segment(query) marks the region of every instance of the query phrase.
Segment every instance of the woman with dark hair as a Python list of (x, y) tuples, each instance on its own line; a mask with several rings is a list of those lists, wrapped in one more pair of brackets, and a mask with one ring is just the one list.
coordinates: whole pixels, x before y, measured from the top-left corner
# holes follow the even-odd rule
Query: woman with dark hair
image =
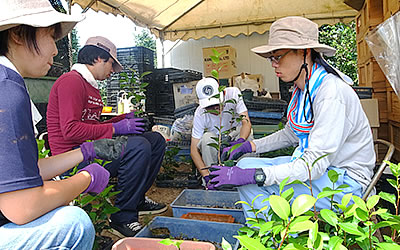
[[(237, 186), (242, 200), (250, 202), (257, 194), (265, 194), (260, 198), (256, 199), (255, 208), (259, 209), (268, 204), (260, 202), (271, 194), (279, 194), (279, 185), (285, 178), (289, 177), (288, 183), (299, 180), (308, 184), (311, 176), (313, 194), (316, 198), (323, 188), (332, 185), (327, 174), (330, 169), (336, 170), (340, 177), (335, 186), (345, 184), (349, 187), (343, 189), (343, 192), (335, 195), (335, 201), (340, 201), (343, 195), (350, 193), (361, 197), (371, 180), (375, 159), (372, 135), (367, 118), (362, 108), (357, 95), (351, 87), (351, 79), (331, 66), (323, 59), (322, 54), (333, 57), (335, 49), (318, 42), (318, 24), (302, 17), (287, 17), (275, 21), (271, 26), (269, 37), (269, 44), (251, 49), (257, 54), (268, 59), (275, 70), (276, 76), (285, 82), (294, 82), (295, 88), (288, 106), (287, 121), (285, 128), (269, 136), (244, 143), (237, 148), (232, 148), (228, 159), (235, 159), (242, 154), (250, 152), (263, 153), (291, 146), (297, 146), (292, 156), (272, 158), (243, 158), (232, 168), (221, 166), (214, 166), (210, 169), (212, 178), (210, 182), (213, 187), (218, 189), (225, 186)], [(286, 185), (285, 190), (294, 187), (294, 198), (302, 194), (310, 194), (310, 190), (303, 184)], [(330, 198), (322, 198), (316, 202), (316, 210), (330, 207)], [(253, 213), (249, 213), (244, 209), (247, 217), (254, 217)]]
[(108, 183), (109, 173), (104, 168), (97, 164), (89, 165), (79, 173), (66, 180), (52, 182), (52, 178), (64, 172), (84, 160), (85, 152), (80, 148), (55, 157), (38, 159), (38, 150), (34, 134), (31, 110), (31, 102), (23, 78), (27, 77), (36, 78), (46, 75), (53, 63), (53, 58), (58, 53), (55, 41), (60, 39), (69, 33), (78, 21), (82, 20), (83, 16), (76, 17), (62, 14), (54, 10), (48, 0), (27, 1), (13, 0), (2, 0), (0, 6), (0, 169), (0, 249), (91, 249), (94, 241), (94, 228), (89, 217), (84, 210), (74, 206), (67, 206), (69, 202), (83, 192), (89, 192), (100, 193)]

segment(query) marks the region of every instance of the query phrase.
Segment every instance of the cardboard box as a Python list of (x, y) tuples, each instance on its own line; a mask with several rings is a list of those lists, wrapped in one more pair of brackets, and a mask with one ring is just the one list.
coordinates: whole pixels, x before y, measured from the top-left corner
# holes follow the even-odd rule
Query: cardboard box
[[(211, 47), (207, 48), (203, 48), (203, 60), (204, 72), (204, 76), (212, 76), (210, 72), (214, 69), (216, 70), (222, 66), (221, 70), (219, 72), (219, 78), (230, 78), (237, 73), (236, 58), (237, 57), (236, 53), (236, 49), (228, 45), (227, 46)], [(219, 53), (223, 53), (220, 57), (220, 61), (219, 65), (214, 64), (211, 59), (210, 56), (214, 55), (212, 49), (216, 49)]]
[(179, 108), (186, 105), (194, 103), (198, 103), (198, 99), (196, 93), (196, 85), (198, 81), (190, 81), (192, 82), (182, 83), (174, 83), (173, 86), (174, 99), (175, 105), (175, 109)]
[(380, 126), (379, 117), (378, 104), (378, 100), (376, 99), (361, 99), (360, 101), (363, 109), (367, 116), (371, 128), (377, 128)]
[(246, 73), (242, 73), (237, 75), (232, 76), (230, 80), (230, 86), (237, 87), (242, 91), (246, 89), (250, 89), (257, 94), (257, 90), (262, 92), (263, 86), (263, 75), (259, 74), (252, 74)]

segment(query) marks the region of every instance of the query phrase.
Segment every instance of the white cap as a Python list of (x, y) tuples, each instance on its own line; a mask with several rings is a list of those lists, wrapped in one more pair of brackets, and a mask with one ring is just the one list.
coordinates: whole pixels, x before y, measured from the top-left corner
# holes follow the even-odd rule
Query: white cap
[(220, 92), (218, 90), (219, 86), (218, 82), (215, 79), (211, 78), (203, 78), (197, 83), (196, 88), (196, 92), (199, 100), (199, 104), (201, 108), (205, 108), (209, 106), (215, 105), (220, 103), (220, 101), (223, 101), (223, 92), (220, 93), (220, 97), (219, 99), (214, 97), (212, 97), (216, 95)]

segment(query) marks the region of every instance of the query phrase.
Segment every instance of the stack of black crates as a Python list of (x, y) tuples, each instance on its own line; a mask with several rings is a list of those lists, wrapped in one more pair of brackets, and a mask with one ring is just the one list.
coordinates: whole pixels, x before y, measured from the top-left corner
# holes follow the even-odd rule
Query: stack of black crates
[[(122, 64), (123, 68), (122, 72), (126, 72), (130, 78), (133, 72), (139, 77), (143, 73), (149, 71), (154, 72), (154, 51), (150, 49), (140, 46), (137, 47), (117, 48), (117, 57), (118, 61)], [(120, 90), (120, 80), (119, 73), (111, 75), (113, 76), (108, 81), (106, 89), (107, 93), (107, 105), (112, 107), (116, 110), (118, 98), (118, 94)], [(150, 79), (145, 79), (143, 80), (147, 81)]]
[(184, 83), (192, 81), (200, 80), (202, 77), (202, 73), (197, 71), (189, 70), (184, 70), (173, 68), (163, 68), (159, 69), (155, 69), (151, 75), (150, 73), (150, 83), (146, 89), (146, 113), (152, 113), (156, 116), (173, 116), (175, 109), (175, 104), (173, 86), (174, 83)]

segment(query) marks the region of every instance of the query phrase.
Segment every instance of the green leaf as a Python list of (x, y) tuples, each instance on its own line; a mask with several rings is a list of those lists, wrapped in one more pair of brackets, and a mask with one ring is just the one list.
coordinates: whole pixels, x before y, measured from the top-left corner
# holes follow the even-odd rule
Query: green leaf
[(207, 145), (216, 149), (217, 151), (219, 149), (219, 145), (215, 143), (211, 143), (207, 144)]
[(344, 189), (349, 187), (349, 185), (347, 184), (344, 184), (340, 185), (336, 188), (339, 189)]
[(211, 74), (214, 78), (219, 79), (219, 72), (214, 69), (214, 70), (211, 71)]
[(288, 201), (287, 201), (283, 198), (279, 196), (273, 195), (272, 194), (269, 198), (270, 205), (273, 211), (282, 219), (286, 221), (287, 221), (290, 214), (290, 205)]
[(292, 205), (292, 210), (293, 216), (298, 216), (302, 214), (307, 211), (315, 204), (316, 200), (315, 198), (309, 195), (303, 194), (301, 195), (299, 195), (294, 201)]
[(359, 208), (356, 208), (355, 214), (358, 219), (362, 221), (367, 221), (369, 219), (368, 216), (368, 212)]
[(347, 206), (347, 205), (350, 201), (352, 197), (352, 193), (349, 193), (343, 196), (341, 201), (342, 203), (342, 205)]
[(358, 225), (354, 223), (346, 222), (344, 223), (339, 223), (340, 228), (346, 232), (353, 235), (364, 236), (364, 232), (359, 230)]
[(280, 195), (282, 193), (283, 189), (288, 181), (289, 179), (289, 177), (286, 178), (282, 181), (281, 181), (279, 185), (280, 191)]
[(261, 250), (266, 249), (264, 245), (261, 243), (259, 239), (251, 238), (245, 235), (241, 235), (243, 236), (232, 236), (235, 238), (239, 240), (240, 244), (250, 250)]
[(378, 195), (383, 199), (391, 203), (396, 206), (396, 196), (393, 194), (388, 193), (384, 192), (380, 192)]
[(336, 183), (339, 177), (339, 174), (334, 170), (329, 170), (328, 172), (328, 176), (332, 183)]
[(353, 199), (356, 205), (361, 209), (368, 212), (368, 210), (366, 206), (365, 201), (359, 197), (355, 195), (353, 195)]
[(302, 221), (295, 223), (291, 223), (289, 228), (289, 232), (291, 233), (295, 233), (304, 231), (312, 229), (314, 227), (314, 223), (312, 221), (308, 220), (306, 221)]
[(223, 238), (225, 237), (222, 237), (222, 241), (221, 245), (224, 250), (232, 250), (232, 246), (228, 243), (230, 242), (228, 242)]
[(375, 206), (379, 201), (380, 197), (378, 195), (374, 195), (370, 197), (369, 197), (367, 201), (366, 205), (369, 210), (375, 207)]
[(336, 213), (331, 210), (327, 209), (322, 209), (320, 212), (321, 217), (329, 224), (332, 226), (336, 227), (338, 223), (338, 218), (336, 214)]
[(339, 236), (334, 236), (330, 238), (328, 243), (329, 249), (337, 249), (335, 248), (343, 242), (343, 238), (342, 240)]
[(283, 248), (285, 250), (307, 250), (307, 248), (303, 247), (300, 245), (294, 243), (290, 243)]
[(383, 242), (381, 243), (377, 243), (377, 247), (378, 245), (379, 249), (386, 250), (398, 250), (400, 249), (400, 245), (395, 243), (389, 243)]
[(294, 190), (292, 187), (288, 189), (281, 194), (281, 197), (287, 200), (288, 201), (290, 201), (294, 195)]
[(392, 185), (390, 186), (393, 186), (395, 189), (397, 186), (397, 181), (394, 179), (387, 179), (388, 183)]
[(321, 199), (327, 197), (331, 197), (331, 196), (336, 194), (339, 193), (344, 192), (341, 190), (331, 190), (329, 191), (324, 191), (320, 192), (317, 196), (318, 199)]

